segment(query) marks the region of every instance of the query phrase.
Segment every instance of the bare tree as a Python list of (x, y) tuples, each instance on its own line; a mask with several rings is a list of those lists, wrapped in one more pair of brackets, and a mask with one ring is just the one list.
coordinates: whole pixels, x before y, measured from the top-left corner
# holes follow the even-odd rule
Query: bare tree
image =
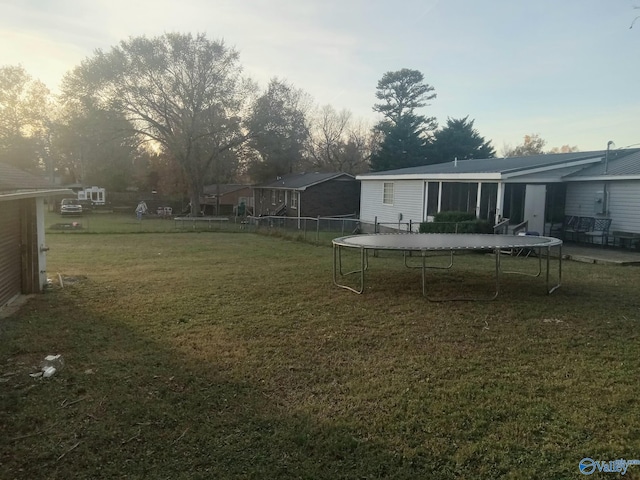
[(320, 108), (316, 113), (309, 138), (308, 147), (308, 160), (312, 168), (321, 171), (337, 171), (355, 174), (366, 171), (371, 152), (371, 130), (365, 127), (362, 122), (354, 123), (351, 112), (344, 110), (337, 112), (330, 104)]

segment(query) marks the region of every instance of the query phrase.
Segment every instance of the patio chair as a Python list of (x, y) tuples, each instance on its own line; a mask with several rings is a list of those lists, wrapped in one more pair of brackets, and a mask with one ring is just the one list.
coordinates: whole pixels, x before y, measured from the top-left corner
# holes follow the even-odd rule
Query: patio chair
[(584, 236), (590, 240), (590, 243), (595, 243), (595, 238), (600, 238), (600, 243), (603, 247), (608, 244), (609, 229), (612, 221), (612, 219), (608, 218), (595, 218), (592, 229), (590, 231), (584, 232)]
[(566, 229), (571, 227), (576, 218), (576, 217), (569, 215), (565, 215), (562, 222), (555, 223), (551, 223), (549, 230), (549, 236), (564, 239), (565, 231)]
[(561, 240), (573, 240), (576, 235), (577, 237), (577, 230), (580, 217), (576, 216), (565, 216), (564, 219), (561, 234)]
[(580, 217), (578, 223), (576, 230), (576, 241), (579, 242), (586, 238), (585, 234), (593, 230), (595, 219), (594, 217)]

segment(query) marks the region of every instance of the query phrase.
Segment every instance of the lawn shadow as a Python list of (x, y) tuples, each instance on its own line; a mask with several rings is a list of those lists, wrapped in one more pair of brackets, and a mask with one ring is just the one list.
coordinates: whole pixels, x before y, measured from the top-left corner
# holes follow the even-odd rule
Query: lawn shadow
[[(143, 335), (116, 315), (84, 309), (66, 289), (35, 298), (13, 316), (3, 321), (1, 352), (5, 378), (0, 399), (2, 433), (0, 462), (7, 476), (28, 478), (218, 478), (412, 478), (439, 471), (444, 461), (418, 455), (407, 458), (341, 423), (320, 421), (305, 413), (292, 409), (254, 382), (237, 378), (221, 364), (202, 363)], [(29, 377), (44, 356), (51, 353), (61, 353), (65, 361), (65, 367), (48, 380)]]

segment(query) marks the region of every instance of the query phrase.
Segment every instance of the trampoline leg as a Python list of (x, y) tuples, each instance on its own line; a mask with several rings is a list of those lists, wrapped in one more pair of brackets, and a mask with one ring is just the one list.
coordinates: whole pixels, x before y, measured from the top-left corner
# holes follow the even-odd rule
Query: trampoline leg
[(552, 287), (549, 287), (549, 278), (551, 247), (548, 247), (547, 256), (547, 293), (551, 294), (561, 286), (562, 274), (562, 245), (558, 245), (558, 281), (556, 285)]
[(498, 297), (500, 288), (500, 275), (501, 271), (500, 266), (500, 249), (498, 248), (494, 250), (495, 258), (495, 291), (492, 296), (485, 298), (462, 297), (444, 298), (438, 298), (438, 299), (428, 296), (426, 292), (426, 269), (432, 267), (427, 267), (425, 257), (423, 251), (422, 268), (422, 289), (423, 295), (428, 301), (436, 303), (458, 301), (493, 301)]
[[(334, 285), (361, 295), (364, 291), (365, 285), (365, 271), (368, 267), (368, 256), (364, 248), (360, 248), (360, 269), (345, 273), (342, 272), (342, 266), (341, 247), (338, 245), (334, 245), (333, 252), (333, 279)], [(343, 276), (354, 274), (355, 273), (360, 273), (360, 288), (354, 288), (338, 282), (338, 275)]]

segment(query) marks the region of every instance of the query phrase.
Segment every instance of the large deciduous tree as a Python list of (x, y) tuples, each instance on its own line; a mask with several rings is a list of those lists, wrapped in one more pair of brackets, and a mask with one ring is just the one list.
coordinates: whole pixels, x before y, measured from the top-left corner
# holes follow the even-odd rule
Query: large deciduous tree
[(0, 70), (0, 161), (10, 164), (22, 169), (34, 171), (40, 167), (45, 155), (48, 120), (47, 110), (49, 101), (49, 91), (43, 83), (32, 78), (22, 66), (2, 66)]
[(446, 126), (435, 132), (434, 137), (429, 148), (429, 153), (428, 157), (429, 163), (440, 163), (452, 161), (455, 159), (471, 159), (490, 158), (495, 156), (495, 150), (489, 141), (485, 140), (474, 127), (474, 120), (468, 120), (468, 116), (460, 119), (454, 119), (448, 118)]
[(248, 144), (253, 154), (248, 166), (249, 173), (254, 180), (264, 181), (292, 172), (301, 166), (304, 155), (304, 149), (309, 132), (307, 113), (309, 109), (309, 98), (304, 92), (281, 80), (274, 78), (270, 82), (265, 93), (256, 100), (246, 123), (250, 136)]
[(376, 96), (381, 102), (374, 105), (373, 110), (383, 115), (384, 119), (376, 125), (375, 129), (382, 137), (382, 142), (371, 157), (371, 169), (375, 171), (388, 169), (410, 167), (427, 163), (426, 158), (427, 154), (426, 147), (430, 133), (437, 128), (436, 118), (432, 117), (426, 117), (416, 113), (417, 109), (427, 106), (427, 102), (435, 97), (434, 88), (425, 82), (423, 74), (416, 70), (403, 69), (393, 72), (386, 72), (378, 83)]
[(88, 108), (80, 111), (69, 108), (62, 108), (58, 117), (52, 125), (52, 156), (55, 160), (55, 168), (67, 182), (102, 186), (112, 191), (122, 191), (131, 184), (136, 159), (145, 153), (139, 149), (138, 140), (132, 131), (132, 126), (120, 113)]
[(241, 127), (241, 120), (254, 85), (243, 78), (237, 52), (220, 41), (211, 41), (203, 34), (168, 33), (156, 38), (136, 37), (122, 42), (107, 52), (99, 50), (91, 57), (87, 59), (66, 78), (63, 86), (64, 96), (80, 98), (84, 102), (93, 102), (100, 108), (121, 113), (134, 127), (136, 133), (178, 162), (185, 174), (193, 211), (200, 212), (200, 198), (204, 182), (209, 174), (220, 171), (219, 163), (224, 161), (228, 153), (246, 140), (246, 134)]

